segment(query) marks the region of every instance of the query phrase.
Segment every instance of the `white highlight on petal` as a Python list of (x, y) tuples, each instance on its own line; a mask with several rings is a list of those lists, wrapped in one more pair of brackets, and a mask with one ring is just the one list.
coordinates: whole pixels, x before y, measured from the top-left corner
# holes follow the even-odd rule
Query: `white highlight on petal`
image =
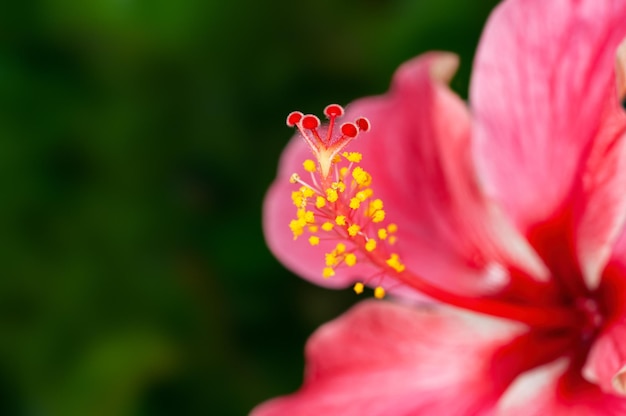
[(498, 410), (497, 414), (505, 415), (516, 410), (521, 410), (528, 407), (529, 402), (536, 401), (545, 391), (550, 389), (559, 375), (566, 369), (570, 361), (566, 358), (562, 358), (558, 360), (539, 367), (522, 374), (515, 380), (500, 399), (497, 405)]
[(626, 366), (623, 366), (615, 375), (612, 380), (612, 384), (616, 392), (622, 396), (626, 396)]

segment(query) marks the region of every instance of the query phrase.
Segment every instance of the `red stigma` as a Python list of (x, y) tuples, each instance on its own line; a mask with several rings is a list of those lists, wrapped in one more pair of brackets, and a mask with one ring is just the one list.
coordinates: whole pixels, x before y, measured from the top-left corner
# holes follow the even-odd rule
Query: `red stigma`
[(315, 129), (319, 127), (321, 123), (318, 117), (308, 114), (310, 115), (306, 115), (302, 118), (301, 123), (302, 127), (306, 129), (311, 130)]
[(355, 124), (351, 123), (346, 123), (341, 125), (340, 129), (342, 134), (348, 137), (353, 138), (357, 136), (358, 132), (357, 126)]
[(369, 131), (370, 127), (370, 123), (368, 119), (363, 117), (359, 117), (361, 118), (356, 119), (355, 123), (360, 131), (366, 132)]
[(324, 114), (325, 114), (327, 118), (339, 117), (343, 116), (344, 112), (344, 108), (337, 104), (331, 104), (327, 106), (326, 106), (324, 110)]
[(287, 117), (286, 123), (290, 127), (296, 127), (304, 140), (313, 152), (317, 160), (321, 172), (322, 180), (326, 181), (335, 157), (355, 138), (362, 132), (367, 132), (370, 128), (370, 123), (365, 117), (359, 117), (353, 122), (344, 123), (340, 126), (336, 126), (336, 119), (344, 115), (345, 112), (343, 107), (337, 104), (331, 104), (325, 107), (324, 112), (329, 121), (321, 130), (324, 137), (321, 136), (318, 128), (322, 127), (322, 123), (318, 117), (312, 114), (304, 114), (298, 111), (291, 112)]
[(287, 117), (286, 122), (287, 126), (292, 127), (293, 127), (302, 119), (303, 115), (304, 114), (298, 111), (295, 111), (290, 113)]

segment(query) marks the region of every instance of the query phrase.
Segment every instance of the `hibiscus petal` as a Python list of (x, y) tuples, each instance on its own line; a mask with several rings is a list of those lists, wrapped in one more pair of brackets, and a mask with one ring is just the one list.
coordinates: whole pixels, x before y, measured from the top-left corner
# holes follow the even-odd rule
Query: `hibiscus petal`
[(503, 416), (569, 416), (573, 415), (582, 416), (618, 416), (626, 414), (626, 400), (611, 394), (605, 394), (597, 386), (582, 379), (576, 369), (569, 367), (568, 359), (562, 359), (535, 369), (528, 372), (515, 381), (499, 402), (495, 414)]
[(626, 2), (619, 0), (511, 0), (501, 4), (492, 15), (487, 25), (477, 55), (470, 97), (476, 120), (474, 132), (474, 150), (481, 177), (489, 194), (499, 200), (524, 234), (533, 226), (559, 215), (569, 202), (569, 198), (605, 116), (605, 101), (609, 91), (614, 92), (614, 63), (617, 46), (626, 34)]
[(584, 368), (583, 373), (586, 379), (597, 384), (607, 393), (618, 394), (626, 397), (626, 345), (623, 344), (626, 337), (626, 321), (612, 325), (600, 335), (594, 344), (589, 354), (587, 362)]
[(606, 102), (605, 113), (586, 164), (575, 198), (577, 253), (583, 275), (589, 287), (596, 288), (600, 281), (602, 271), (610, 256), (612, 247), (624, 225), (626, 218), (626, 165), (626, 113), (620, 104), (626, 93), (626, 80), (624, 76), (626, 69), (626, 40), (620, 46), (616, 61), (616, 84), (609, 90)]
[(275, 399), (261, 405), (252, 412), (252, 416), (299, 415), (476, 415), (490, 408), (519, 369), (522, 351), (518, 348), (510, 355), (502, 354), (502, 361), (492, 362), (493, 356), (515, 336), (525, 331), (525, 326), (466, 314), (443, 308), (416, 308), (380, 301), (368, 301), (360, 304), (340, 318), (321, 327), (310, 339), (306, 347), (307, 365), (303, 388), (293, 395)]
[[(348, 150), (363, 152), (362, 166), (372, 174), (374, 192), (383, 199), (388, 217), (399, 226), (398, 250), (409, 269), (441, 284), (446, 284), (454, 290), (468, 294), (480, 292), (507, 282), (507, 272), (501, 264), (508, 263), (499, 254), (505, 244), (509, 247), (507, 256), (522, 269), (531, 269), (535, 276), (545, 275), (545, 270), (524, 241), (494, 208), (482, 200), (479, 188), (473, 181), (474, 177), (468, 150), (470, 119), (466, 105), (444, 85), (455, 72), (458, 61), (453, 54), (429, 53), (406, 63), (395, 74), (391, 90), (387, 95), (359, 100), (347, 108), (347, 120), (360, 116), (367, 116), (372, 124), (372, 130), (355, 141)], [(265, 199), (264, 224), (268, 244), (276, 256), (295, 272), (322, 285), (340, 287), (373, 274), (367, 266), (339, 270), (331, 279), (323, 280), (320, 272), (323, 265), (323, 255), (332, 249), (332, 243), (323, 243), (311, 249), (305, 239), (294, 241), (287, 224), (294, 211), (288, 196), (292, 187), (287, 181), (292, 172), (301, 170), (300, 164), (310, 153), (300, 138), (294, 138), (282, 156), (278, 177)]]

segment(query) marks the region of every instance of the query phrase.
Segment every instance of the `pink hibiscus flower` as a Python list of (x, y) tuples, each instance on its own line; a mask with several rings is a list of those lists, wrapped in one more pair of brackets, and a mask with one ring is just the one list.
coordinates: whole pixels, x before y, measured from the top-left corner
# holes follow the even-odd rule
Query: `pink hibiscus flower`
[[(277, 180), (268, 192), (263, 213), (268, 246), (287, 267), (313, 282), (330, 287), (373, 287), (377, 298), (389, 293), (394, 301), (366, 300), (338, 319), (321, 327), (307, 343), (305, 383), (297, 393), (268, 401), (253, 410), (253, 415), (626, 415), (626, 113), (622, 105), (626, 92), (626, 2), (622, 0), (507, 0), (498, 7), (489, 20), (477, 54), (470, 93), (471, 109), (445, 86), (458, 65), (455, 55), (431, 52), (406, 63), (397, 71), (389, 94), (358, 100), (345, 111), (334, 104), (324, 111), (330, 123), (324, 127), (315, 116), (291, 113), (287, 122), (301, 130), (284, 152)], [(336, 125), (340, 116), (348, 123)]]

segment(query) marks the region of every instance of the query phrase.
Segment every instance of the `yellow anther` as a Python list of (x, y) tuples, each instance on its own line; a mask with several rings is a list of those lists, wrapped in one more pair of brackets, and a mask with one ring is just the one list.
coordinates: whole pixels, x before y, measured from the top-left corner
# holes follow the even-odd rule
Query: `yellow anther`
[(388, 265), (392, 268), (398, 272), (401, 272), (405, 270), (405, 265), (400, 262), (399, 255), (394, 253), (392, 253), (389, 259), (386, 260), (387, 265)]
[(315, 191), (309, 187), (303, 186), (300, 190), (305, 198), (309, 198), (313, 196), (315, 193)]
[(308, 159), (303, 162), (303, 166), (306, 171), (312, 173), (316, 171), (316, 163), (312, 160)]
[(342, 226), (346, 225), (346, 217), (343, 215), (338, 215), (335, 220), (336, 224)]
[(323, 230), (328, 232), (332, 230), (334, 226), (335, 225), (330, 222), (326, 222), (321, 225), (322, 230)]
[(397, 237), (395, 236), (390, 236), (388, 241), (390, 245), (394, 245), (397, 241)]
[(316, 225), (310, 225), (308, 228), (309, 232), (313, 233), (317, 233), (319, 231), (319, 227)]
[(345, 255), (344, 261), (347, 266), (351, 267), (355, 265), (357, 261), (357, 259), (356, 255), (352, 253), (349, 253)]
[(357, 235), (358, 234), (360, 230), (360, 226), (356, 224), (354, 224), (349, 227), (348, 228), (348, 234), (353, 237)]
[(317, 208), (321, 208), (325, 206), (326, 204), (326, 200), (325, 198), (321, 196), (317, 196), (315, 205), (316, 205)]
[(294, 237), (294, 240), (296, 240), (298, 236), (302, 235), (304, 230), (303, 225), (300, 220), (293, 219), (289, 224), (289, 227), (293, 233)]
[(387, 225), (387, 230), (389, 233), (393, 233), (397, 232), (398, 228), (398, 226), (394, 223)]
[(383, 209), (383, 201), (380, 199), (376, 199), (370, 203), (370, 210), (378, 210)]
[(335, 155), (332, 160), (333, 163), (339, 163), (341, 161), (341, 157), (339, 155)]
[(338, 199), (338, 194), (336, 190), (331, 188), (327, 189), (326, 190), (327, 200), (332, 203), (336, 202)]
[(348, 167), (343, 166), (345, 167), (340, 168), (339, 172), (340, 174), (340, 178), (344, 179), (348, 172)]
[(387, 238), (388, 234), (386, 229), (382, 228), (378, 230), (377, 234), (379, 239), (384, 240)]
[(374, 212), (372, 216), (372, 220), (374, 223), (378, 223), (383, 221), (385, 218), (385, 211), (383, 210), (378, 210)]
[(313, 212), (312, 211), (308, 211), (304, 209), (299, 209), (297, 212), (297, 217), (305, 222), (311, 224), (315, 222), (315, 217)]
[(323, 270), (322, 274), (324, 278), (329, 278), (335, 275), (335, 272), (333, 268), (329, 267), (325, 267)]
[(383, 299), (385, 295), (385, 289), (379, 286), (374, 289), (374, 296), (378, 299)]
[(349, 205), (351, 209), (355, 209), (355, 210), (359, 208), (361, 203), (361, 200), (360, 200), (356, 197), (352, 198), (351, 197), (350, 203)]
[(353, 170), (352, 175), (357, 184), (361, 186), (369, 186), (371, 183), (371, 175), (364, 170), (361, 167), (357, 167)]
[(293, 184), (297, 183), (300, 179), (299, 175), (297, 173), (293, 173), (290, 178), (289, 181)]
[(313, 246), (315, 246), (319, 244), (320, 240), (321, 239), (317, 236), (310, 236), (308, 242)]
[(292, 200), (295, 206), (299, 208), (302, 208), (305, 204), (305, 200), (303, 195), (302, 192), (298, 191), (293, 191), (291, 195)]
[(333, 252), (334, 253), (326, 253), (325, 256), (325, 262), (326, 266), (335, 266), (338, 262), (336, 256), (337, 255)]
[(372, 239), (370, 239), (366, 242), (365, 247), (365, 249), (369, 252), (375, 251), (377, 244), (376, 240)]
[(355, 283), (355, 284), (353, 288), (354, 292), (358, 295), (363, 293), (364, 289), (364, 284), (360, 282)]
[(362, 154), (357, 152), (353, 152), (347, 153), (349, 152), (344, 152), (342, 155), (349, 161), (351, 162), (358, 163), (362, 160)]
[(335, 252), (338, 254), (342, 254), (345, 252), (346, 248), (345, 244), (341, 243), (339, 243), (336, 245)]
[(362, 202), (366, 200), (368, 197), (369, 196), (367, 192), (364, 190), (365, 191), (360, 191), (356, 193), (356, 198)]
[(345, 182), (344, 184), (341, 180), (340, 182), (334, 182), (331, 184), (331, 188), (337, 190), (341, 193), (345, 191), (346, 187)]

